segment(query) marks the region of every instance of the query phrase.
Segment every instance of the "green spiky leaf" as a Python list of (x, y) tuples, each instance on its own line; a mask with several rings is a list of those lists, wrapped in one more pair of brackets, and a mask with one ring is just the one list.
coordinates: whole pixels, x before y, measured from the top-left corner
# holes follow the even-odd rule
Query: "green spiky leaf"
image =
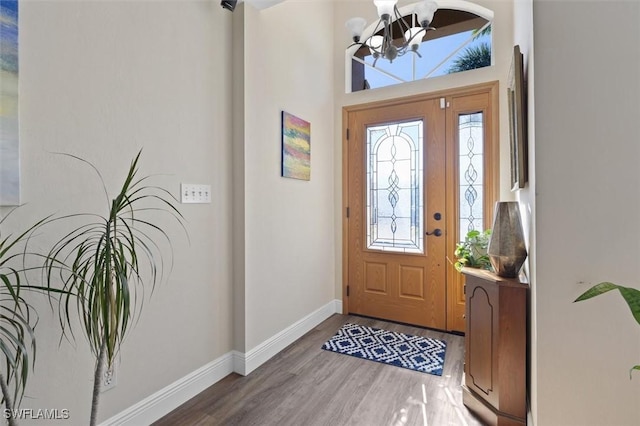
[[(602, 282), (592, 287), (575, 299), (573, 303), (577, 302), (587, 300), (614, 290), (618, 290), (629, 307), (634, 318), (639, 325), (640, 323), (640, 290), (622, 286), (609, 282)], [(630, 377), (631, 379), (633, 370), (640, 370), (640, 365), (636, 365), (630, 369)]]
[[(29, 376), (30, 371), (35, 364), (36, 352), (36, 342), (34, 332), (38, 319), (37, 314), (34, 309), (23, 297), (23, 291), (30, 288), (26, 280), (26, 272), (36, 268), (26, 266), (27, 258), (42, 256), (28, 250), (28, 244), (34, 232), (50, 220), (50, 216), (42, 219), (16, 235), (0, 236), (0, 357), (4, 362), (4, 367), (0, 376), (0, 387), (5, 408), (10, 410), (16, 408), (20, 405)], [(0, 225), (4, 224), (6, 219), (18, 208), (14, 208), (0, 220)]]
[(447, 72), (449, 74), (486, 67), (491, 65), (491, 46), (487, 43), (480, 43), (479, 45), (466, 48), (463, 53), (454, 60)]
[(633, 316), (637, 323), (640, 324), (640, 290), (622, 286), (609, 282), (602, 282), (592, 287), (578, 297), (574, 302), (584, 301), (608, 292), (614, 290), (619, 290), (620, 293), (630, 309)]

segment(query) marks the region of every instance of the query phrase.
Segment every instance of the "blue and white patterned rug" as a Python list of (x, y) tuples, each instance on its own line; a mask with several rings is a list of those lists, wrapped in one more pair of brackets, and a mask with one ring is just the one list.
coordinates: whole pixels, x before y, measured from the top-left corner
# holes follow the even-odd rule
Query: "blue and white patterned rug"
[(387, 364), (436, 375), (442, 375), (446, 349), (446, 342), (436, 339), (410, 335), (373, 328), (355, 324), (345, 323), (336, 335), (324, 344), (322, 349)]

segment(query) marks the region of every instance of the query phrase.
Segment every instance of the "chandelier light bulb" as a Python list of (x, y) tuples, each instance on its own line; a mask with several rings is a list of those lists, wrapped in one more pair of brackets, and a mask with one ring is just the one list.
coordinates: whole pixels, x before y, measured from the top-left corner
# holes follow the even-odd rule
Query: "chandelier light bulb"
[(385, 21), (389, 21), (394, 14), (395, 6), (398, 0), (374, 0), (374, 4), (377, 8), (378, 16)]
[(417, 14), (419, 23), (424, 28), (428, 28), (433, 19), (433, 16), (438, 7), (434, 1), (430, 0), (425, 0), (415, 6), (415, 13)]
[(359, 42), (367, 22), (364, 18), (359, 17), (355, 17), (348, 20), (345, 25), (349, 29), (352, 38), (356, 43)]
[(418, 50), (421, 43), (425, 34), (424, 28), (418, 27), (413, 27), (406, 31), (404, 35), (406, 43), (410, 45), (411, 50), (416, 51)]
[(374, 35), (368, 39), (366, 43), (369, 47), (370, 51), (373, 55), (382, 53), (382, 48), (384, 41), (384, 37), (381, 35)]

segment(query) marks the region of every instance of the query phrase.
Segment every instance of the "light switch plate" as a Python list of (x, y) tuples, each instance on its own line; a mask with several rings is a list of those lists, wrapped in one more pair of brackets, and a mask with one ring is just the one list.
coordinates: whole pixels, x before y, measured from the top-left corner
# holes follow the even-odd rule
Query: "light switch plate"
[(197, 184), (184, 184), (184, 182), (181, 186), (181, 203), (211, 203), (211, 185)]

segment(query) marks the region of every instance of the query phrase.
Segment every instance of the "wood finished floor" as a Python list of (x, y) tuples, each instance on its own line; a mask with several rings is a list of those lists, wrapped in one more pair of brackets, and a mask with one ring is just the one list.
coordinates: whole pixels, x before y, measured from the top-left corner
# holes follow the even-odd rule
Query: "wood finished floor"
[[(231, 374), (156, 422), (153, 426), (250, 425), (340, 426), (345, 425), (382, 426), (448, 426), (474, 426), (483, 425), (463, 406), (460, 386), (463, 369), (464, 338), (460, 336), (372, 319), (345, 315), (334, 315), (315, 328), (247, 376)], [(355, 323), (383, 329), (445, 340), (447, 347), (443, 376), (435, 376), (322, 350), (321, 346), (346, 322)]]

